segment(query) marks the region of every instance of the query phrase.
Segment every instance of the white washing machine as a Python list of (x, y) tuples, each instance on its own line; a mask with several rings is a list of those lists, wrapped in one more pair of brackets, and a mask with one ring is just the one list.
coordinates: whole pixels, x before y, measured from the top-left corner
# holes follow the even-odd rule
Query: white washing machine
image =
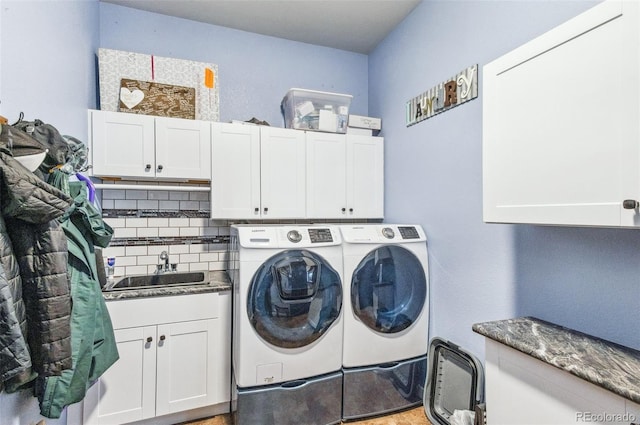
[(337, 227), (325, 225), (280, 225), (274, 226), (232, 225), (231, 230), (230, 266), (233, 285), (233, 371), (235, 395), (233, 407), (235, 423), (272, 425), (291, 424), (327, 425), (341, 422), (342, 376), (342, 259), (341, 235)]
[(426, 375), (429, 317), (428, 256), (425, 232), (419, 225), (367, 224), (339, 225), (343, 240), (344, 283), (343, 398), (343, 419), (347, 420), (386, 413), (421, 404)]

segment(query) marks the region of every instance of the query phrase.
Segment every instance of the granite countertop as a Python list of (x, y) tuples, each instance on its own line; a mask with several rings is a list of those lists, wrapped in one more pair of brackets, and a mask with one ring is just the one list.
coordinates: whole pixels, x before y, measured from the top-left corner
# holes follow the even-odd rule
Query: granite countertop
[(131, 289), (103, 292), (104, 299), (108, 301), (136, 298), (181, 295), (215, 292), (230, 290), (232, 286), (230, 278), (226, 271), (210, 271), (209, 276), (210, 282), (207, 284), (168, 286), (155, 288), (139, 289)]
[(532, 317), (524, 317), (513, 319), (473, 324), (473, 331), (508, 346), (608, 390), (636, 403), (640, 403), (640, 351), (627, 347)]

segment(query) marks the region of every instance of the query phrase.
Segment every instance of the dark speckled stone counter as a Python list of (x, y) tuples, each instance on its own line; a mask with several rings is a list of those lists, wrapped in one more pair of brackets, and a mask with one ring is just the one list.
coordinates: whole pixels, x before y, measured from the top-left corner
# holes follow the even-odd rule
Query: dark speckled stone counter
[(210, 280), (209, 284), (189, 285), (185, 285), (144, 289), (131, 289), (106, 292), (102, 292), (106, 301), (146, 297), (171, 296), (225, 291), (231, 289), (231, 281), (226, 271), (210, 271), (209, 276)]
[(514, 319), (474, 324), (472, 329), (479, 334), (508, 346), (608, 390), (636, 403), (640, 403), (640, 351), (636, 350), (532, 317), (523, 317)]

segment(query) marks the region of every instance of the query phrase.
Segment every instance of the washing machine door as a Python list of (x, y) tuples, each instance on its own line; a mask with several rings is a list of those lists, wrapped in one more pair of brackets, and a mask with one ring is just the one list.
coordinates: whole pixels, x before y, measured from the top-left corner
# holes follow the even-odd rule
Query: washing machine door
[(250, 322), (261, 338), (269, 343), (282, 348), (298, 348), (310, 344), (322, 336), (339, 317), (342, 303), (342, 284), (338, 272), (324, 259), (318, 254), (305, 250), (287, 250), (268, 259), (258, 270), (250, 283), (247, 310)]
[(386, 245), (373, 250), (362, 259), (353, 273), (351, 285), (351, 306), (356, 317), (372, 330), (382, 333), (396, 333), (408, 328), (416, 321), (425, 305), (427, 294), (427, 287), (425, 271), (419, 259), (410, 251), (403, 247), (394, 245)]

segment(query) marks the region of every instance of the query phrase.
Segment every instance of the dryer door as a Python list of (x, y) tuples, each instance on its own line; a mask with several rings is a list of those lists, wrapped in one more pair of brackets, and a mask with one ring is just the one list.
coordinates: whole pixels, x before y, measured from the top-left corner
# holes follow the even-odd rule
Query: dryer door
[(258, 269), (251, 282), (249, 289), (247, 310), (251, 324), (262, 339), (276, 346), (286, 348), (296, 348), (306, 346), (321, 337), (330, 327), (339, 316), (342, 303), (342, 284), (339, 275), (326, 260), (317, 254), (306, 250), (288, 250), (277, 254), (269, 259)]
[(425, 304), (427, 295), (427, 287), (425, 271), (420, 261), (412, 252), (400, 246), (392, 245), (386, 245), (378, 248), (367, 254), (354, 271), (351, 284), (351, 303), (353, 311), (357, 318), (374, 331), (382, 333), (397, 333), (411, 326), (419, 316)]

